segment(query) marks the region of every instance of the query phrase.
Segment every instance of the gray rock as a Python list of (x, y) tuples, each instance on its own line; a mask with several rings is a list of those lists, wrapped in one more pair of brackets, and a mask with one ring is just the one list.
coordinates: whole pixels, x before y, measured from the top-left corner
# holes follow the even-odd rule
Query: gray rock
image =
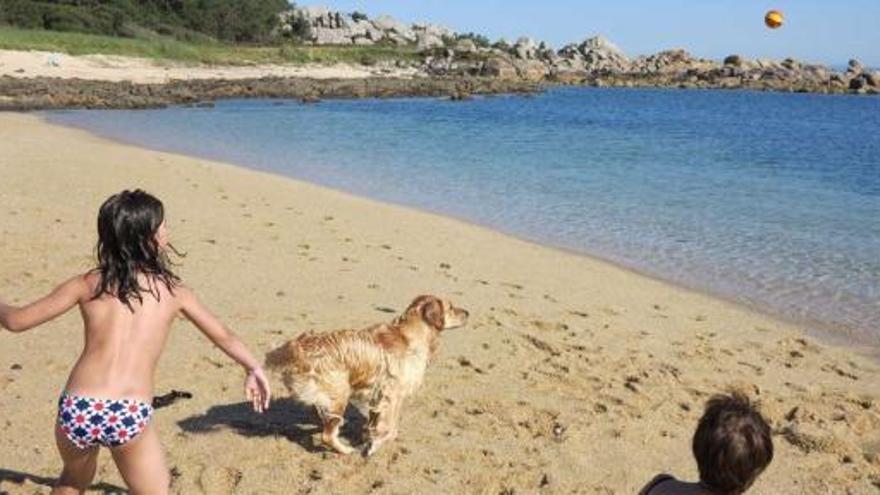
[(627, 59), (627, 58), (623, 51), (603, 36), (595, 36), (585, 40), (580, 46), (581, 51), (585, 54), (589, 51), (595, 51), (609, 54), (609, 56), (623, 59)]
[(501, 57), (496, 57), (488, 60), (483, 67), (483, 73), (482, 75), (496, 78), (506, 80), (516, 79), (519, 76), (516, 68), (508, 59)]
[(743, 58), (739, 55), (733, 54), (735, 55), (730, 55), (724, 59), (723, 64), (730, 66), (739, 67), (743, 66), (744, 62)]
[(513, 47), (513, 51), (517, 57), (524, 60), (535, 59), (538, 48), (538, 45), (532, 38), (526, 37), (520, 37)]
[(863, 72), (864, 68), (860, 61), (856, 59), (850, 59), (848, 65), (847, 72), (855, 74), (860, 74)]
[(543, 63), (536, 60), (516, 60), (513, 63), (519, 77), (522, 79), (529, 81), (540, 81), (549, 75), (549, 68)]
[(425, 31), (417, 33), (417, 46), (419, 50), (427, 50), (437, 48), (442, 48), (444, 45), (444, 41), (440, 37), (430, 33)]
[(429, 35), (435, 36), (442, 39), (445, 36), (454, 36), (454, 31), (443, 26), (429, 23), (414, 23), (412, 28), (416, 33), (423, 32)]
[(867, 79), (864, 75), (860, 74), (860, 75), (850, 80), (849, 85), (849, 89), (856, 91), (862, 90), (866, 90), (869, 85)]
[(456, 43), (455, 48), (456, 51), (462, 53), (475, 53), (479, 50), (476, 44), (473, 40), (466, 38), (461, 39)]
[(317, 45), (349, 45), (353, 44), (351, 33), (347, 30), (319, 27), (313, 27), (311, 31), (313, 40)]
[(386, 32), (390, 31), (398, 35), (398, 37), (411, 42), (416, 42), (416, 36), (413, 30), (405, 24), (387, 15), (382, 15), (373, 21), (373, 24), (376, 28)]
[(794, 71), (800, 71), (802, 68), (802, 64), (799, 62), (791, 58), (787, 58), (782, 61), (781, 65), (787, 69)]

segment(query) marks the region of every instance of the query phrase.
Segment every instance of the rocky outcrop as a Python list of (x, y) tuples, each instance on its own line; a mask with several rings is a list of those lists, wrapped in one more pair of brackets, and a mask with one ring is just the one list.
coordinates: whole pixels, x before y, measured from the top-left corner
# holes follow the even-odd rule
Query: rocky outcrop
[(546, 81), (563, 84), (582, 84), (602, 86), (651, 86), (693, 88), (743, 88), (763, 90), (834, 93), (848, 92), (872, 94), (880, 93), (880, 74), (868, 72), (858, 60), (851, 60), (845, 72), (835, 72), (824, 66), (804, 63), (791, 59), (779, 61), (761, 59), (749, 60), (740, 55), (729, 55), (722, 62), (697, 58), (682, 49), (665, 50), (655, 54), (631, 58), (607, 38), (595, 35), (577, 43), (568, 44), (557, 50), (529, 37), (520, 37), (513, 45), (500, 41), (489, 47), (485, 42), (477, 43), (475, 35), (460, 35), (449, 29), (426, 23), (408, 25), (388, 16), (381, 16), (373, 20), (333, 11), (324, 7), (301, 7), (282, 14), (282, 26), (298, 20), (308, 26), (305, 41), (309, 43), (340, 45), (387, 43), (415, 46), (425, 55), (420, 69), (428, 76), (443, 77), (483, 76), (508, 81)]
[(297, 7), (279, 14), (279, 32), (283, 34), (298, 32), (305, 42), (317, 45), (370, 45), (381, 42), (386, 42), (401, 45), (415, 44), (421, 49), (426, 50), (444, 46), (443, 37), (454, 37), (454, 33), (449, 29), (438, 25), (423, 23), (408, 25), (389, 16), (384, 15), (372, 20), (322, 7)]
[(652, 55), (630, 58), (606, 38), (594, 37), (577, 44), (566, 45), (557, 52), (527, 38), (521, 38), (513, 46), (478, 50), (483, 59), (467, 61), (450, 58), (438, 73), (437, 67), (425, 67), (428, 74), (476, 74), (508, 80), (546, 81), (562, 84), (578, 84), (600, 86), (747, 89), (796, 92), (880, 94), (880, 73), (872, 73), (856, 60), (851, 61), (845, 72), (835, 72), (825, 66), (805, 63), (792, 59), (779, 61), (763, 59), (750, 60), (738, 55), (727, 56), (722, 62), (698, 58), (683, 49), (666, 50)]
[(129, 82), (92, 81), (77, 79), (43, 78), (22, 79), (5, 76), (0, 78), (0, 110), (29, 110), (63, 108), (141, 108), (160, 107), (176, 104), (200, 105), (214, 100), (229, 98), (282, 98), (312, 103), (325, 99), (340, 98), (420, 96), (448, 96), (463, 100), (470, 95), (505, 93), (529, 93), (541, 90), (537, 84), (514, 80), (463, 77), (406, 79), (385, 77), (354, 79), (269, 78), (234, 80), (177, 80), (160, 84), (133, 84)]

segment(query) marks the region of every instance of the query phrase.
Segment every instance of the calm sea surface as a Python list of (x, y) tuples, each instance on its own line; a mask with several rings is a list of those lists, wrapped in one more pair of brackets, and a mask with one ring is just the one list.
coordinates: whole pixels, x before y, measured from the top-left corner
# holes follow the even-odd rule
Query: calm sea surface
[(131, 143), (236, 163), (387, 201), (454, 216), (535, 241), (605, 258), (656, 276), (743, 302), (849, 339), (880, 346), (880, 98), (743, 92), (566, 88), (533, 97), (501, 96), (456, 103), (439, 99), (327, 101), (314, 105), (262, 100), (225, 101), (215, 107), (125, 111), (59, 111), (46, 114), (49, 120)]

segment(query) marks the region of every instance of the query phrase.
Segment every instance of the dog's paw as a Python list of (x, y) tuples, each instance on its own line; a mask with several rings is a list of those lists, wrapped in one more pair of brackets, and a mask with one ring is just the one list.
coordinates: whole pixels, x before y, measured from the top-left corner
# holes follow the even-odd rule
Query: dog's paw
[(363, 451), (363, 457), (370, 457), (378, 451), (382, 444), (375, 442), (371, 441)]
[(382, 446), (392, 441), (397, 435), (386, 435), (376, 438), (372, 439), (368, 441), (366, 449), (364, 451), (364, 456), (367, 457), (371, 456), (377, 452)]
[(349, 455), (355, 453), (356, 449), (342, 441), (337, 439), (337, 440), (329, 444), (328, 447), (329, 447), (336, 452), (343, 455)]

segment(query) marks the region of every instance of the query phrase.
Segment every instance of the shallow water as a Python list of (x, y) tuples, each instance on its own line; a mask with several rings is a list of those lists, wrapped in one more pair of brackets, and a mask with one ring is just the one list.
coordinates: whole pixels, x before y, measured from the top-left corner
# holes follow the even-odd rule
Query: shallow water
[(880, 98), (744, 92), (562, 88), (533, 97), (505, 96), (457, 102), (435, 99), (325, 101), (315, 105), (263, 100), (225, 101), (211, 109), (179, 107), (159, 110), (115, 111), (61, 111), (47, 113), (49, 121), (82, 128), (126, 142), (232, 162), (380, 199), (462, 218), (535, 241), (605, 258), (656, 276), (733, 299), (867, 344), (880, 345)]

